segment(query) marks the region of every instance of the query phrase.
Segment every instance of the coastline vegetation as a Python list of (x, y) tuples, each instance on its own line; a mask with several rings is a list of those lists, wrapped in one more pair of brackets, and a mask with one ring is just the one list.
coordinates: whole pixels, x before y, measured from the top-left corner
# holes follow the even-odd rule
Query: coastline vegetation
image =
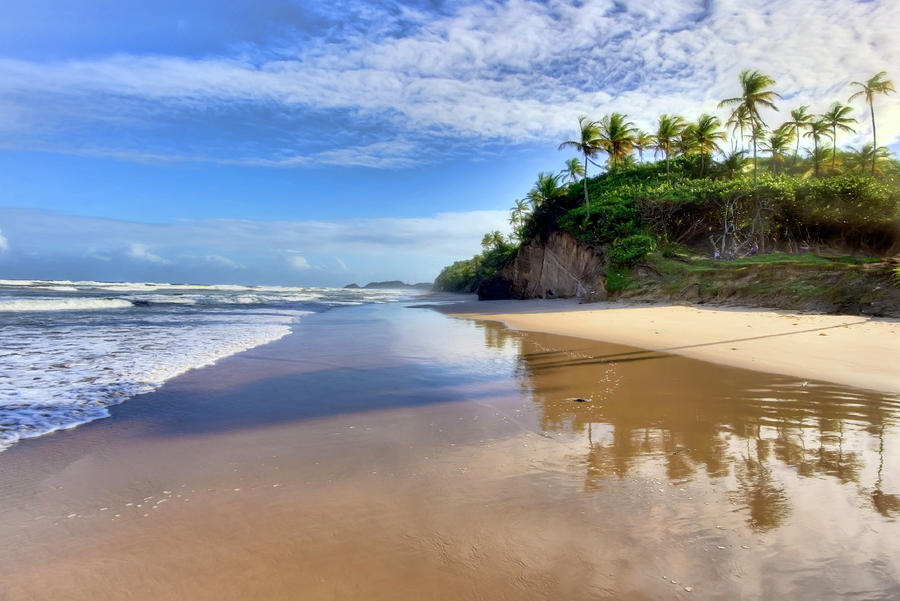
[[(540, 172), (531, 190), (510, 209), (511, 237), (505, 238), (497, 231), (485, 235), (480, 254), (445, 268), (435, 282), (435, 289), (471, 293), (513, 259), (519, 246), (536, 239), (545, 241), (552, 231), (564, 230), (583, 243), (602, 248), (608, 259), (607, 290), (613, 294), (634, 285), (633, 271), (642, 264), (658, 273), (666, 261), (703, 268), (791, 262), (787, 257), (804, 257), (798, 264), (823, 266), (817, 255), (885, 256), (900, 251), (900, 163), (883, 147), (875, 146), (875, 98), (895, 90), (884, 72), (852, 85), (859, 89), (847, 100), (864, 99), (873, 128), (872, 142), (857, 148), (839, 147), (840, 137), (856, 132), (852, 106), (835, 101), (823, 114), (812, 114), (807, 105), (790, 109), (788, 119), (775, 127), (764, 121), (762, 111), (778, 111), (774, 80), (758, 71), (745, 70), (739, 77), (740, 95), (723, 100), (718, 107), (729, 111), (724, 123), (714, 114), (702, 114), (692, 122), (679, 115), (660, 115), (655, 133), (641, 132), (624, 114), (613, 113), (596, 120), (579, 116), (576, 138), (560, 143), (559, 149), (574, 149), (580, 156), (569, 159), (560, 173)], [(588, 165), (603, 170), (599, 175), (587, 177)], [(654, 150), (657, 160), (644, 162), (644, 152)], [(726, 149), (727, 129), (732, 133), (732, 146)], [(867, 261), (852, 259), (849, 264), (861, 265)], [(830, 265), (840, 259), (823, 259)], [(801, 149), (801, 141), (812, 143)]]

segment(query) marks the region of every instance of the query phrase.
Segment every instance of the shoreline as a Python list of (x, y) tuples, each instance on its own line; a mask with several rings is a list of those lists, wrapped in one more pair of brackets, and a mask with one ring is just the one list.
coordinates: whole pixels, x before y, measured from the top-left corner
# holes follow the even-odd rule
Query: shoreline
[(900, 320), (848, 315), (813, 314), (770, 309), (735, 307), (703, 307), (694, 305), (646, 304), (620, 302), (581, 304), (571, 299), (536, 300), (463, 301), (448, 305), (432, 306), (434, 310), (458, 318), (501, 322), (511, 329), (562, 335), (635, 347), (648, 351), (670, 353), (728, 366), (852, 386), (857, 388), (900, 394), (900, 370), (891, 370), (890, 365), (900, 353)]
[[(112, 408), (113, 417), (16, 445), (0, 457), (0, 535), (10, 543), (0, 549), (5, 584), (0, 599), (114, 600), (126, 593), (137, 601), (236, 601), (248, 598), (329, 600), (452, 601), (471, 596), (528, 601), (596, 599), (600, 590), (617, 599), (675, 598), (693, 591), (705, 598), (759, 597), (821, 599), (874, 591), (893, 599), (900, 590), (896, 517), (900, 515), (899, 399), (825, 384), (799, 388), (797, 380), (580, 338), (513, 331), (496, 322), (451, 318), (434, 311), (410, 311), (405, 304), (381, 304), (324, 312), (303, 320), (290, 336), (174, 378), (159, 389)], [(525, 304), (535, 312), (565, 314), (574, 302)], [(809, 566), (827, 562), (830, 577), (809, 582)]]

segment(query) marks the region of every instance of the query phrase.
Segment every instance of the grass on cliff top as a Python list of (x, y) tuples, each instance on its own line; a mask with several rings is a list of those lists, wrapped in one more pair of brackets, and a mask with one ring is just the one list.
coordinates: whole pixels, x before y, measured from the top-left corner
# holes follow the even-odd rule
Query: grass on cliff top
[(841, 256), (830, 257), (817, 255), (811, 253), (797, 254), (780, 253), (775, 253), (744, 257), (732, 260), (715, 260), (707, 258), (688, 258), (672, 259), (659, 256), (651, 259), (651, 264), (662, 273), (671, 275), (682, 272), (703, 272), (742, 271), (750, 267), (764, 268), (771, 266), (793, 266), (803, 268), (856, 267), (868, 264), (879, 263), (881, 259), (873, 257), (863, 257)]
[[(800, 254), (772, 253), (731, 260), (717, 260), (689, 256), (684, 252), (657, 253), (648, 256), (642, 267), (660, 276), (645, 278), (626, 270), (612, 270), (607, 275), (607, 289), (613, 293), (643, 293), (658, 288), (670, 296), (690, 285), (698, 285), (705, 295), (713, 294), (719, 289), (730, 288), (763, 297), (777, 290), (798, 298), (808, 298), (827, 295), (836, 278), (862, 276), (866, 266), (878, 263), (883, 259), (871, 257), (821, 256), (810, 253)], [(890, 268), (893, 279), (900, 287), (900, 268)], [(791, 268), (793, 275), (787, 278), (780, 268)]]

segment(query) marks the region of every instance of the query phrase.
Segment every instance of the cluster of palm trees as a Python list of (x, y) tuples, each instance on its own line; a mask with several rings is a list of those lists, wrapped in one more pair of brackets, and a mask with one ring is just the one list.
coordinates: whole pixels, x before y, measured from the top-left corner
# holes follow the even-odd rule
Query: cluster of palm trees
[[(627, 164), (636, 150), (642, 162), (644, 150), (652, 149), (665, 158), (667, 178), (670, 173), (670, 157), (680, 154), (699, 154), (701, 177), (714, 153), (723, 151), (720, 144), (727, 139), (721, 120), (713, 114), (703, 114), (692, 123), (676, 115), (660, 115), (655, 134), (640, 131), (623, 113), (611, 113), (596, 122), (585, 116), (578, 117), (579, 139), (564, 141), (558, 149), (570, 148), (576, 150), (584, 161), (574, 158), (566, 162), (566, 169), (558, 176), (572, 182), (583, 179), (586, 210), (590, 212), (586, 174), (588, 165), (614, 170)], [(771, 169), (776, 173), (784, 164), (792, 143), (796, 141), (794, 149), (794, 164), (799, 156), (801, 137), (810, 139), (814, 145), (810, 154), (814, 167), (814, 175), (819, 176), (819, 166), (825, 150), (824, 139), (831, 140), (831, 171), (836, 171), (838, 133), (853, 133), (856, 120), (849, 105), (836, 102), (822, 115), (811, 114), (807, 105), (790, 111), (791, 119), (776, 128), (769, 128), (761, 114), (765, 109), (777, 111), (776, 100), (782, 98), (772, 89), (775, 84), (773, 78), (754, 70), (745, 70), (740, 75), (741, 95), (721, 101), (718, 108), (730, 108), (731, 112), (725, 124), (740, 141), (740, 149), (734, 148), (724, 161), (739, 161), (747, 151), (745, 145), (749, 142), (753, 156), (754, 187), (756, 183), (760, 148), (769, 153)], [(850, 153), (851, 159), (857, 164), (868, 161), (872, 175), (876, 170), (876, 159), (887, 155), (887, 149), (877, 147), (874, 104), (874, 96), (895, 92), (893, 83), (886, 78), (886, 72), (880, 72), (863, 82), (851, 82), (858, 89), (847, 101), (862, 97), (868, 106), (871, 117), (873, 135), (872, 143)], [(607, 154), (606, 165), (600, 165), (596, 160), (600, 154)]]

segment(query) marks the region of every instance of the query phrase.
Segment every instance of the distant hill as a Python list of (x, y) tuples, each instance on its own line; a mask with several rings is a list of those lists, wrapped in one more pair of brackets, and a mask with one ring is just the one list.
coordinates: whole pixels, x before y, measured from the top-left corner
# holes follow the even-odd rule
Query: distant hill
[(397, 280), (385, 281), (371, 282), (363, 286), (354, 283), (348, 284), (343, 288), (347, 289), (407, 289), (428, 290), (432, 290), (432, 283), (424, 282), (420, 283), (410, 284)]

